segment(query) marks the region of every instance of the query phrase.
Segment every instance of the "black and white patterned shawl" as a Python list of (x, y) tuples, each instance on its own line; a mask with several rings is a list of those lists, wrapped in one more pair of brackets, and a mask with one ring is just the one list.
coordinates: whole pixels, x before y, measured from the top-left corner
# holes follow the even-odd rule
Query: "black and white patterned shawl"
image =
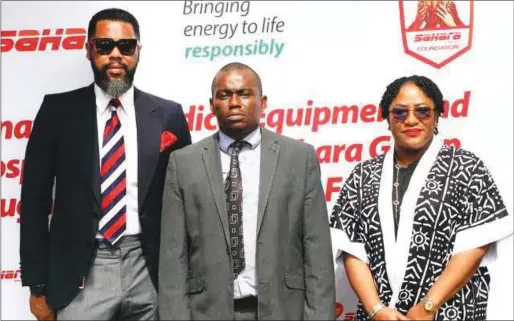
[[(452, 255), (491, 243), (512, 234), (512, 224), (497, 188), (489, 172), (482, 161), (472, 153), (452, 146), (445, 146), (434, 140), (421, 159), (412, 177), (402, 202), (397, 241), (395, 241), (392, 206), (393, 168), (393, 151), (358, 164), (346, 180), (330, 218), (333, 242), (339, 250), (352, 254), (368, 264), (372, 273), (378, 292), (383, 303), (405, 314), (410, 308), (421, 300), (441, 274)], [(485, 262), (493, 257), (494, 247), (490, 248), (480, 267), (467, 285), (440, 308), (435, 319), (455, 320), (472, 319), (485, 319), (489, 286), (489, 275)], [(369, 320), (360, 303), (356, 317), (360, 320)]]

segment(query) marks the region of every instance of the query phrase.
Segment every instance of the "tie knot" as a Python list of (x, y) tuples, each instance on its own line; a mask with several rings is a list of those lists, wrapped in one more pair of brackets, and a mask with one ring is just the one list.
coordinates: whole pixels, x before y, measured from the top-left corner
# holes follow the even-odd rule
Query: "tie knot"
[(239, 141), (234, 141), (229, 147), (229, 153), (234, 156), (237, 156), (240, 152), (243, 147), (247, 144), (247, 142), (243, 140)]
[(120, 106), (121, 104), (120, 100), (117, 98), (112, 98), (110, 101), (110, 105), (116, 108)]

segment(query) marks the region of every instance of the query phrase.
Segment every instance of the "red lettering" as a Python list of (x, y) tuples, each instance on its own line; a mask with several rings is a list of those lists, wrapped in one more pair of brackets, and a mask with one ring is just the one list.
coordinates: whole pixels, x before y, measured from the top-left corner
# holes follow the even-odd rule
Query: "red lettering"
[(333, 161), (334, 163), (338, 163), (340, 158), (340, 155), (345, 151), (346, 147), (344, 144), (342, 145), (335, 145), (334, 148), (334, 154)]
[(340, 317), (343, 313), (344, 311), (344, 307), (342, 303), (338, 302), (336, 302), (336, 307), (335, 305), (336, 313), (336, 319)]
[[(323, 107), (319, 108), (314, 109), (314, 120), (312, 126), (312, 132), (317, 132), (319, 127), (319, 125), (323, 125), (327, 124), (330, 119), (330, 109), (327, 107)], [(323, 116), (323, 117), (320, 116), (324, 115)]]
[(471, 91), (465, 91), (463, 97), (456, 100), (452, 103), (444, 99), (444, 113), (440, 116), (443, 118), (447, 118), (450, 114), (454, 118), (460, 118), (467, 117), (468, 115), (469, 106)]
[(372, 141), (370, 145), (369, 151), (370, 157), (374, 158), (379, 155), (386, 152), (392, 147), (388, 144), (390, 140), (390, 136), (379, 136)]
[(12, 139), (13, 135), (17, 139), (22, 139), (29, 138), (32, 130), (33, 121), (29, 120), (23, 120), (14, 124), (10, 121), (3, 121), (0, 123), (2, 134), (5, 139)]
[(361, 110), (361, 114), (360, 117), (364, 123), (367, 123), (375, 121), (376, 120), (372, 117), (376, 114), (377, 114), (377, 108), (375, 105), (371, 104), (366, 104), (368, 105), (363, 106)]
[(70, 50), (78, 50), (84, 48), (86, 43), (86, 36), (85, 29), (81, 28), (69, 28), (67, 29), (66, 30), (66, 34), (69, 35), (75, 35), (73, 36), (69, 36), (64, 38), (62, 44), (63, 49)]
[(215, 118), (215, 114), (211, 112), (205, 118), (205, 129), (211, 131), (217, 130), (215, 129), (217, 128), (216, 126), (213, 122), (213, 121)]
[(445, 41), (450, 40), (450, 38), (453, 40), (458, 40), (462, 37), (460, 32), (451, 32), (447, 33), (441, 32), (443, 33), (416, 34), (414, 37), (414, 42), (428, 42), (441, 41)]
[(49, 49), (53, 51), (61, 49), (68, 50), (73, 50), (84, 49), (86, 42), (86, 30), (82, 28), (57, 28), (52, 36), (51, 29), (44, 29), (41, 31), (29, 29), (16, 31), (11, 30), (7, 31), (2, 31), (1, 48), (1, 52), (8, 52), (14, 49), (21, 52), (45, 51)]
[(19, 279), (19, 275), (21, 274), (21, 270), (2, 270), (0, 275), (0, 279), (4, 280), (5, 279), (15, 279), (13, 280)]
[(332, 150), (331, 146), (327, 145), (323, 146), (322, 146), (316, 149), (317, 156), (321, 164), (325, 163), (329, 163), (331, 159), (331, 150)]
[(452, 104), (451, 111), (452, 117), (456, 118), (461, 117), (467, 117), (468, 113), (469, 104), (470, 96), (471, 91), (465, 91), (464, 96), (463, 98), (459, 99), (458, 99)]
[(61, 42), (61, 38), (63, 37), (55, 36), (53, 37), (42, 37), (40, 42), (39, 44), (38, 51), (45, 51), (47, 48), (48, 44), (51, 44), (51, 50), (53, 50), (55, 51), (59, 49), (59, 46)]
[(447, 145), (453, 145), (457, 148), (461, 148), (461, 143), (459, 139), (457, 138), (447, 138), (449, 139), (444, 139), (444, 144)]
[(268, 125), (272, 128), (274, 128), (277, 134), (281, 134), (283, 129), (284, 117), (284, 110), (282, 109), (276, 109), (271, 111), (268, 115), (267, 119)]
[[(290, 127), (301, 126), (303, 121), (303, 113), (304, 109), (300, 108), (296, 108), (298, 109), (288, 109), (287, 112), (286, 121), (286, 125)], [(296, 116), (293, 121), (293, 113), (295, 113), (296, 111)]]
[(16, 214), (18, 217), (17, 221), (19, 224), (19, 217), (21, 209), (21, 202), (16, 199), (12, 198), (13, 199), (1, 199), (0, 202), (1, 209), (0, 213), (2, 218), (7, 217), (14, 217)]
[(345, 145), (346, 144), (330, 146), (332, 145), (324, 145), (316, 148), (316, 153), (319, 160), (321, 164), (326, 163), (338, 163), (340, 160), (340, 156), (343, 155), (344, 160), (347, 162), (357, 162), (362, 160), (362, 152), (363, 148), (362, 144), (355, 144)]
[(203, 105), (199, 105), (198, 108), (198, 114), (196, 120), (196, 125), (195, 129), (196, 131), (200, 131), (202, 127), (203, 121), (203, 111), (204, 107)]
[(1, 31), (1, 52), (6, 52), (12, 50), (12, 49), (14, 46), (14, 40), (6, 37), (15, 37), (16, 35), (16, 31)]
[(339, 107), (335, 105), (333, 112), (332, 124), (336, 124), (339, 123), (339, 114), (342, 114), (340, 122), (343, 123), (347, 123), (349, 118), (349, 114), (351, 113), (352, 114), (352, 118), (351, 122), (356, 123), (358, 119), (358, 106), (354, 105), (348, 106), (344, 106), (344, 105)]
[[(18, 34), (18, 36), (24, 37), (33, 36), (38, 36), (41, 34), (36, 30), (20, 30)], [(45, 32), (45, 30), (42, 31)]]
[(382, 108), (380, 104), (379, 105), (377, 109), (377, 122), (381, 122), (383, 120), (382, 113)]
[[(364, 123), (381, 122), (383, 119), (380, 105), (366, 104), (362, 106), (354, 105), (346, 105), (313, 107), (313, 100), (307, 100), (307, 107), (285, 108), (270, 108), (270, 112), (261, 112), (259, 123), (261, 127), (266, 127), (281, 135), (285, 127), (310, 127), (312, 132), (319, 132), (322, 126), (361, 122)], [(189, 127), (190, 131), (200, 131), (204, 130), (213, 131), (217, 129), (214, 114), (206, 109), (203, 105), (191, 105), (188, 112), (185, 114)], [(446, 118), (449, 114), (453, 117), (467, 117), (468, 113), (471, 91), (465, 91), (463, 97), (452, 102), (445, 100), (443, 101), (445, 111), (441, 117)]]
[(15, 49), (18, 51), (22, 52), (29, 51), (36, 51), (38, 43), (39, 38), (37, 37), (32, 37), (28, 38), (23, 38), (17, 41), (15, 45)]
[(343, 182), (343, 177), (328, 177), (327, 182), (325, 190), (325, 199), (327, 202), (331, 201), (333, 193), (339, 193), (342, 187), (343, 186), (339, 184)]
[[(312, 113), (313, 108), (308, 108), (306, 109), (305, 124), (306, 126), (310, 126), (311, 123)], [(313, 102), (312, 100), (308, 100), (307, 102), (307, 106), (311, 107), (313, 106)]]
[(0, 162), (1, 166), (1, 177), (10, 178), (14, 178), (19, 177), (19, 184), (22, 184), (23, 180), (23, 178), (24, 160), (18, 159), (14, 159), (6, 162), (2, 161)]
[(195, 112), (196, 107), (195, 105), (191, 105), (189, 111), (190, 112), (185, 113), (185, 117), (188, 124), (189, 130), (190, 131), (194, 130), (193, 129)]
[(360, 162), (362, 159), (363, 145), (361, 144), (351, 144), (347, 149), (345, 155), (345, 160), (348, 162)]

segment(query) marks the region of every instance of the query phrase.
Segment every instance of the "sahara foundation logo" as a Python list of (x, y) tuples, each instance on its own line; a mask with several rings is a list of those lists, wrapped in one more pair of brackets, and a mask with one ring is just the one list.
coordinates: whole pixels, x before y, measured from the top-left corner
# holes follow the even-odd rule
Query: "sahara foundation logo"
[(470, 50), (472, 45), (474, 6), (474, 0), (462, 1), (407, 1), (399, 0), (400, 17), (402, 34), (402, 39), (405, 53), (438, 69), (441, 68)]

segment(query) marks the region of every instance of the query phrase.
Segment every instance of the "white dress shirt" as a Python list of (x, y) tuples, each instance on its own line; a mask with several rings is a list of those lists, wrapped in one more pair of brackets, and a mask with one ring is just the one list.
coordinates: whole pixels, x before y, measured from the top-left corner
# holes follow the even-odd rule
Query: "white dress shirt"
[[(118, 108), (118, 115), (121, 125), (121, 131), (123, 135), (125, 148), (126, 178), (126, 195), (124, 199), (126, 203), (126, 230), (124, 235), (135, 235), (140, 234), (141, 230), (138, 212), (138, 156), (137, 133), (134, 100), (134, 87), (132, 86), (126, 93), (119, 97), (121, 104)], [(97, 111), (98, 144), (100, 157), (99, 162), (101, 168), (101, 151), (103, 143), (103, 134), (106, 122), (111, 118), (112, 107), (108, 104), (113, 97), (108, 96), (96, 83), (94, 89), (96, 99)], [(97, 233), (97, 238), (104, 238), (101, 234)]]
[[(245, 145), (240, 152), (239, 157), (240, 170), (242, 179), (243, 193), (242, 208), (243, 206), (243, 231), (245, 262), (245, 267), (234, 282), (234, 298), (236, 299), (252, 295), (257, 296), (256, 256), (257, 220), (259, 193), (261, 141), (261, 135), (260, 128), (259, 128), (243, 139), (251, 145)], [(221, 155), (221, 160), (224, 182), (228, 174), (230, 166), (230, 156), (228, 152), (229, 145), (235, 140), (219, 131)]]

